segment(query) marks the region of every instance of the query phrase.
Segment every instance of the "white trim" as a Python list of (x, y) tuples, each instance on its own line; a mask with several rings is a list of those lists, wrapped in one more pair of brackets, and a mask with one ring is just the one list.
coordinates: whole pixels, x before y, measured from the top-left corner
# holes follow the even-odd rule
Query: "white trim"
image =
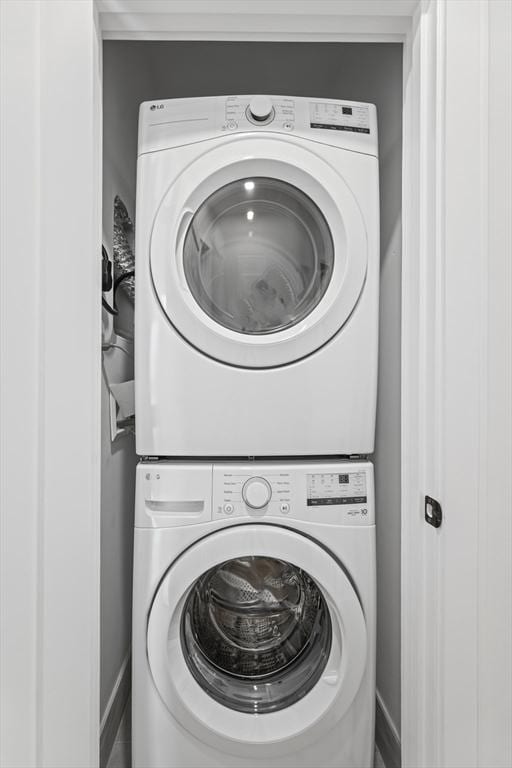
[[(437, 589), (441, 627), (439, 654), (442, 729), (439, 734), (438, 761), (445, 765), (478, 765), (478, 682), (479, 654), (478, 647), (479, 621), (479, 516), (485, 513), (478, 503), (482, 476), (480, 447), (485, 419), (482, 401), (482, 368), (485, 363), (486, 297), (487, 248), (481, 249), (486, 229), (486, 204), (482, 210), (481, 190), (486, 187), (488, 155), (483, 149), (485, 141), (485, 125), (482, 121), (487, 99), (481, 72), (487, 55), (482, 45), (486, 32), (482, 14), (487, 3), (463, 0), (455, 5), (447, 3), (445, 10), (446, 57), (445, 62), (445, 159), (442, 178), (445, 199), (444, 242), (444, 343), (442, 407), (443, 411), (443, 469), (441, 479), (442, 498), (445, 508), (445, 522), (440, 540), (442, 565), (441, 582)], [(468, 113), (474, 114), (474, 121), (465, 119)]]
[(99, 551), (100, 329), (99, 211), (100, 167), (100, 84), (97, 62), (98, 50), (93, 1), (76, 3), (43, 0), (39, 2), (2, 3), (2, 82), (2, 376), (2, 455), (1, 474), (2, 512), (1, 734), (1, 761), (5, 766), (92, 766), (97, 765), (99, 726)]
[[(37, 707), (38, 674), (36, 652), (38, 625), (37, 571), (38, 567), (38, 532), (40, 516), (40, 490), (39, 447), (40, 433), (39, 326), (40, 282), (38, 233), (39, 191), (39, 135), (37, 121), (32, 118), (38, 113), (39, 83), (34, 77), (39, 57), (39, 7), (21, 3), (0, 3), (0, 80), (1, 84), (0, 203), (1, 258), (0, 263), (0, 514), (0, 764), (13, 767), (34, 766), (37, 760), (37, 729), (39, 718)], [(18, 141), (24, 150), (17, 152)]]
[[(402, 302), (402, 497), (402, 566), (401, 571), (402, 593), (402, 720), (401, 727), (403, 764), (410, 767), (436, 764), (425, 760), (426, 738), (425, 710), (429, 677), (427, 670), (426, 615), (427, 595), (424, 585), (424, 570), (427, 556), (422, 508), (422, 490), (425, 486), (425, 467), (428, 457), (431, 393), (428, 384), (430, 337), (428, 320), (434, 316), (429, 304), (432, 300), (432, 267), (433, 239), (435, 235), (432, 206), (435, 199), (435, 147), (432, 132), (432, 119), (435, 114), (436, 8), (435, 3), (421, 3), (414, 18), (412, 35), (406, 44), (404, 54), (404, 118), (403, 213)], [(410, 190), (417, 188), (417, 196), (410, 195)]]
[[(479, 349), (480, 358), (479, 383), (479, 450), (477, 460), (481, 470), (478, 486), (477, 508), (480, 513), (487, 509), (487, 500), (489, 493), (489, 482), (487, 460), (489, 449), (489, 435), (486, 412), (489, 404), (488, 359), (488, 347), (489, 319), (487, 310), (489, 277), (488, 252), (489, 238), (489, 97), (489, 11), (480, 3), (479, 13), (480, 39), (479, 60), (479, 82), (474, 84), (480, 100), (479, 131), (480, 144), (478, 153), (480, 182), (478, 203), (480, 208), (481, 221), (479, 234), (480, 272), (478, 276), (481, 286), (480, 326)], [(483, 626), (481, 619), (484, 613), (492, 621), (492, 611), (485, 608), (486, 594), (489, 585), (486, 582), (486, 566), (485, 557), (488, 544), (488, 531), (489, 521), (486, 514), (479, 514), (476, 522), (477, 558), (478, 567), (476, 647), (477, 661), (476, 679), (478, 694), (485, 683), (482, 679), (481, 650), (487, 647), (487, 639), (488, 625)], [(478, 699), (476, 715), (476, 758), (480, 765), (480, 702)], [(485, 664), (486, 672), (493, 672), (493, 665)]]
[[(254, 3), (250, 0), (213, 0), (177, 0), (96, 0), (100, 13), (111, 12), (116, 14), (125, 13), (144, 13), (150, 15), (166, 13), (175, 16), (187, 13), (197, 18), (196, 26), (200, 25), (200, 19), (214, 9), (216, 14), (250, 16), (254, 14)], [(412, 16), (415, 10), (416, 0), (315, 0), (313, 8), (316, 16), (335, 16), (342, 17), (358, 16), (381, 17)], [(259, 14), (270, 18), (276, 15), (288, 14), (290, 10), (289, 0), (258, 0), (257, 6)], [(312, 10), (311, 0), (294, 0), (293, 13), (297, 16), (310, 17)]]
[(479, 669), (478, 765), (496, 768), (512, 765), (512, 516), (512, 328), (512, 133), (512, 5), (502, 0), (483, 7), (485, 39), (481, 50), (488, 56), (481, 85), (485, 99), (482, 152), (487, 156), (485, 187), (489, 194), (485, 204), (485, 229), (482, 240), (482, 253), (489, 257), (481, 263), (486, 294), (483, 309), (486, 317), (485, 336), (482, 340), (482, 440), (479, 460), (482, 468), (479, 504), (479, 622), (478, 633)]
[[(100, 459), (101, 335), (99, 247), (101, 212), (100, 91), (97, 38), (92, 0), (73, 5), (65, 2), (41, 2), (41, 42), (39, 70), (42, 85), (39, 118), (41, 162), (41, 228), (39, 234), (41, 261), (41, 386), (40, 417), (42, 425), (40, 442), (41, 486), (39, 579), (45, 587), (38, 597), (40, 621), (38, 645), (40, 734), (38, 762), (42, 765), (69, 765), (70, 755), (77, 755), (76, 764), (95, 765), (98, 760), (99, 726), (99, 693)], [(84, 297), (84, 312), (76, 297)]]
[(407, 32), (407, 23), (401, 24), (399, 32), (393, 31), (396, 27), (386, 19), (373, 25), (365, 24), (365, 31), (361, 31), (356, 19), (345, 22), (341, 28), (336, 17), (332, 17), (329, 31), (325, 31), (315, 16), (309, 19), (309, 32), (301, 32), (302, 24), (298, 25), (288, 17), (283, 17), (279, 23), (275, 22), (271, 30), (263, 29), (256, 18), (253, 22), (255, 31), (248, 31), (235, 23), (229, 32), (222, 31), (228, 21), (212, 15), (209, 26), (209, 31), (197, 32), (192, 26), (193, 20), (185, 20), (181, 22), (182, 29), (176, 28), (174, 18), (161, 18), (157, 20), (151, 20), (159, 31), (155, 31), (145, 19), (135, 20), (140, 31), (134, 31), (128, 27), (133, 17), (128, 17), (124, 22), (117, 17), (110, 22), (106, 19), (102, 39), (119, 40), (135, 40), (236, 41), (299, 42), (402, 42)]
[[(419, 119), (420, 170), (419, 247), (421, 291), (419, 352), (404, 347), (404, 406), (403, 443), (404, 465), (403, 526), (403, 670), (402, 725), (403, 765), (412, 766), (509, 766), (512, 761), (511, 697), (512, 677), (512, 607), (510, 597), (512, 549), (511, 509), (512, 347), (512, 290), (510, 265), (511, 123), (510, 10), (489, 37), (489, 19), (506, 15), (505, 5), (463, 0), (457, 3), (424, 3), (415, 38), (416, 55), (426, 55), (417, 92), (420, 100)], [(422, 502), (425, 492), (438, 498), (444, 507), (444, 522), (438, 531), (424, 524)], [(409, 364), (418, 365), (417, 423), (408, 396), (412, 393)], [(404, 335), (412, 341), (415, 333), (404, 316)], [(413, 291), (404, 285), (404, 296), (413, 301)], [(405, 252), (411, 252), (405, 225)], [(405, 221), (413, 221), (404, 204)], [(404, 257), (404, 282), (409, 267)], [(409, 457), (417, 451), (417, 465)]]
[(288, 0), (258, 0), (258, 4), (229, 0), (203, 1), (197, 0), (162, 2), (132, 2), (128, 0), (97, 0), (104, 39), (179, 40), (230, 40), (307, 41), (311, 40), (365, 42), (380, 40), (401, 41), (410, 29), (410, 18), (416, 4), (415, 0), (361, 0), (357, 2), (342, 0), (315, 0), (313, 13), (311, 1), (301, 0), (294, 1), (292, 12)]
[[(432, 123), (432, 136), (434, 169), (433, 180), (433, 208), (432, 213), (434, 234), (431, 243), (435, 252), (435, 273), (433, 281), (435, 296), (432, 309), (435, 320), (434, 345), (430, 360), (430, 370), (434, 370), (431, 416), (433, 423), (429, 462), (430, 472), (425, 474), (425, 493), (442, 500), (442, 482), (445, 458), (443, 397), (445, 369), (445, 347), (444, 340), (446, 313), (445, 277), (444, 272), (446, 260), (445, 236), (446, 228), (446, 208), (444, 178), (446, 158), (446, 4), (438, 3), (433, 23), (436, 43), (434, 71), (432, 75), (433, 99), (436, 105), (435, 116)], [(434, 739), (428, 739), (429, 724), (425, 717), (424, 761), (434, 760), (436, 765), (441, 765), (440, 741), (444, 726), (443, 667), (441, 653), (443, 622), (443, 596), (444, 562), (442, 546), (442, 530), (433, 529), (425, 524), (424, 531), (427, 541), (427, 557), (423, 572), (423, 592), (426, 605), (423, 640), (428, 649), (428, 660), (425, 671), (428, 690), (423, 702), (426, 711), (433, 711), (432, 725), (435, 735)]]

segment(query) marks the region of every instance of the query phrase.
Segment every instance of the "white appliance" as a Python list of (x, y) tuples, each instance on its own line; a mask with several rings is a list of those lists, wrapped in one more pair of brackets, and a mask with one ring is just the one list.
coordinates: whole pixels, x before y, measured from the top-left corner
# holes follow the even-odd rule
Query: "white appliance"
[(373, 763), (375, 676), (375, 542), (373, 468), (368, 462), (259, 462), (221, 463), (174, 461), (141, 462), (137, 467), (133, 613), (133, 690), (132, 723), (134, 768), (281, 768), (285, 766), (296, 768), (369, 768)]
[(143, 103), (140, 110), (136, 232), (136, 392), (137, 454), (145, 456), (210, 456), (347, 455), (372, 453), (374, 443), (377, 376), (379, 248), (378, 154), (376, 109), (372, 104), (277, 96), (224, 96)]

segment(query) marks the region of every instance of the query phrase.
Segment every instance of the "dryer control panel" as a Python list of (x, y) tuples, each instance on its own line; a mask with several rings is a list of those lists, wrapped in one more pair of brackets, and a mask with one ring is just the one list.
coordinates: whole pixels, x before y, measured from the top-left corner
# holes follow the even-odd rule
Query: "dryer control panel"
[(250, 133), (254, 135), (261, 132), (294, 136), (378, 157), (377, 115), (375, 105), (352, 101), (279, 95), (251, 94), (164, 100), (144, 103), (140, 106), (139, 123), (139, 154), (177, 147), (202, 141)]
[(280, 97), (258, 96), (250, 97), (228, 96), (225, 102), (224, 120), (220, 127), (222, 131), (235, 131), (242, 126), (247, 127), (247, 123), (260, 127), (272, 124), (272, 129), (281, 129), (288, 132), (294, 130), (296, 115), (296, 99), (289, 97)]

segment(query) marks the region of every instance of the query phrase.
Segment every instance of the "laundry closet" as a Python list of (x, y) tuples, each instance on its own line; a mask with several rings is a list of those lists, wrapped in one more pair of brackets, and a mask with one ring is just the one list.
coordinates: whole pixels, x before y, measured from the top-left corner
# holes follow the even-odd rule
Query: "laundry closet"
[[(302, 43), (265, 42), (107, 41), (103, 45), (103, 243), (109, 257), (117, 262), (118, 274), (130, 268), (134, 245), (138, 121), (140, 103), (170, 99), (243, 94), (275, 94), (370, 103), (376, 105), (379, 139), (380, 223), (380, 281), (378, 385), (375, 452), (369, 458), (374, 463), (377, 555), (377, 739), (386, 740), (393, 759), (399, 746), (400, 712), (400, 659), (401, 391), (401, 252), (403, 44), (399, 43)], [(101, 762), (105, 765), (130, 688), (132, 573), (136, 454), (132, 423), (123, 413), (122, 397), (133, 377), (133, 330), (134, 304), (133, 277), (129, 277), (103, 294), (108, 306), (103, 313), (101, 577)], [(331, 375), (343, 377), (343, 363)]]

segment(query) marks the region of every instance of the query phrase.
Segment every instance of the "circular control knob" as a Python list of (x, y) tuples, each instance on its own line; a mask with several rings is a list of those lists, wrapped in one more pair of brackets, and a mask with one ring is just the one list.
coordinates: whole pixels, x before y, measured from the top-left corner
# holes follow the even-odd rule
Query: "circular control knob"
[(249, 107), (249, 111), (252, 118), (256, 121), (263, 122), (269, 119), (273, 113), (273, 107), (271, 99), (266, 96), (255, 96), (250, 102)]
[(264, 478), (258, 477), (251, 477), (244, 485), (242, 491), (242, 496), (246, 504), (253, 509), (260, 509), (266, 506), (270, 501), (272, 494), (272, 490), (270, 485)]

